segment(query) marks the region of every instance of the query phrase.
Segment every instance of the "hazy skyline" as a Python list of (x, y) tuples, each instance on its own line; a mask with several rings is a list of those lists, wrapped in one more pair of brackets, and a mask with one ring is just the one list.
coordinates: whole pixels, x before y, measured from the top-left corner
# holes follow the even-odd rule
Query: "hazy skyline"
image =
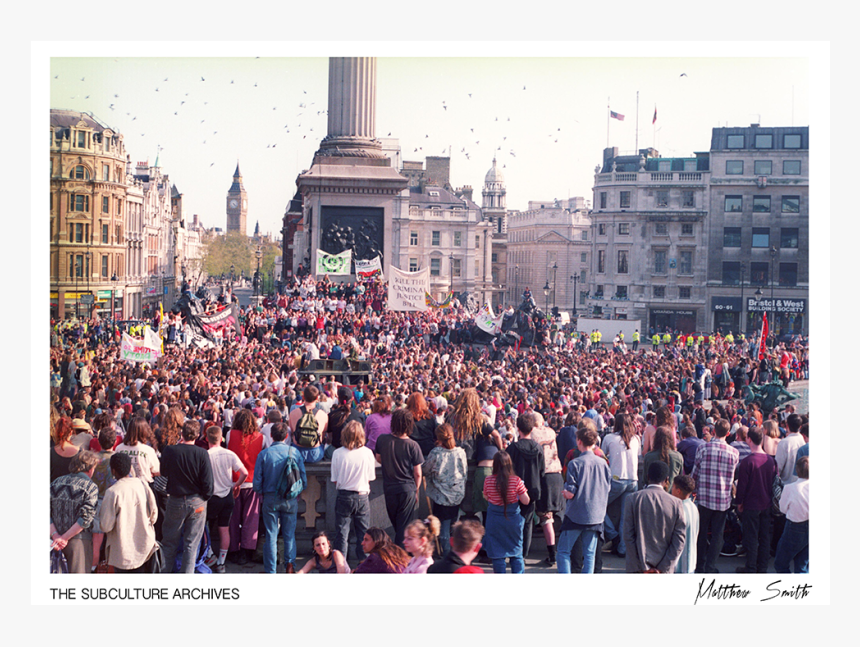
[[(426, 156), (451, 154), (451, 184), (456, 187), (471, 185), (478, 205), (484, 177), (495, 156), (506, 180), (508, 209), (526, 209), (529, 200), (547, 201), (577, 196), (592, 200), (593, 173), (607, 144), (631, 153), (636, 147), (636, 94), (639, 90), (638, 148), (655, 147), (662, 156), (689, 156), (709, 149), (712, 127), (757, 124), (764, 126), (809, 125), (808, 66), (806, 58), (593, 58), (571, 57), (519, 58), (418, 58), (378, 57), (376, 136), (399, 138), (403, 160), (423, 161)], [(309, 166), (327, 127), (327, 58), (234, 57), (216, 58), (175, 57), (149, 58), (108, 57), (53, 57), (50, 62), (50, 108), (91, 111), (101, 122), (122, 132), (132, 163), (156, 160), (184, 196), (186, 216), (199, 215), (205, 227), (226, 227), (225, 200), (238, 159), (249, 199), (248, 234), (259, 220), (261, 231), (278, 235), (284, 210), (295, 192), (295, 178)], [(607, 105), (625, 120), (608, 120)]]

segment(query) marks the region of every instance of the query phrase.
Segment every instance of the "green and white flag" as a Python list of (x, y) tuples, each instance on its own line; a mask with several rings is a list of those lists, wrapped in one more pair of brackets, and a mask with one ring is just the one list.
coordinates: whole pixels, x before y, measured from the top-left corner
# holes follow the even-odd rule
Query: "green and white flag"
[(346, 250), (337, 255), (329, 254), (319, 249), (317, 251), (317, 258), (316, 275), (322, 275), (326, 274), (335, 275), (347, 275), (351, 274), (352, 254), (352, 250)]

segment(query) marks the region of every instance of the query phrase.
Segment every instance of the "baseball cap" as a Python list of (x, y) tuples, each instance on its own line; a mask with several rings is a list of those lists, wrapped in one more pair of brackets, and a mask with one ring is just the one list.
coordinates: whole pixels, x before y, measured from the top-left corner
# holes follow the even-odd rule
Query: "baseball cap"
[(352, 390), (345, 386), (340, 386), (337, 390), (337, 397), (339, 401), (343, 402), (347, 402), (353, 399), (353, 394)]

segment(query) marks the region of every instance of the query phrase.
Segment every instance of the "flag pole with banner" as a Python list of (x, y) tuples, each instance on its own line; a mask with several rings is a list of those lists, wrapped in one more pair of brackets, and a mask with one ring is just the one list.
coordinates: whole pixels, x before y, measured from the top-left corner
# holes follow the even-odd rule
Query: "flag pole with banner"
[(763, 314), (761, 334), (760, 339), (758, 359), (760, 360), (764, 358), (766, 353), (766, 340), (769, 333), (769, 329), (767, 316), (767, 312), (764, 312)]

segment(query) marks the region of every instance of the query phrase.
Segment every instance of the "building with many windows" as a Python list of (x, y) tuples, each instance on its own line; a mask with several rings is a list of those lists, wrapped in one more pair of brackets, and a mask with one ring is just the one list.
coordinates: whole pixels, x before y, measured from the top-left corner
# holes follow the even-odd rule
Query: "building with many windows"
[(778, 334), (795, 333), (808, 334), (809, 240), (809, 127), (761, 127), (758, 123), (747, 127), (713, 129), (711, 145), (711, 183), (708, 228), (708, 328), (754, 333), (760, 328), (763, 311), (768, 311), (770, 329)]
[(706, 270), (705, 223), (709, 205), (709, 153), (697, 153), (689, 157), (663, 159), (655, 149), (641, 149), (638, 155), (619, 155), (617, 148), (604, 149), (603, 164), (595, 169), (592, 219), (593, 253), (588, 284), (588, 309), (592, 315), (610, 318), (642, 320), (643, 329), (692, 331), (704, 329), (707, 323), (705, 278)]
[(471, 189), (467, 186), (455, 193), (437, 184), (422, 180), (409, 188), (409, 200), (408, 217), (395, 220), (394, 229), (400, 233), (395, 240), (395, 265), (401, 269), (415, 271), (430, 266), (431, 295), (440, 300), (448, 291), (478, 293), (485, 300), (490, 301), (493, 288), (491, 273), (492, 230), (490, 222), (483, 219), (480, 207), (471, 200)]
[(507, 218), (506, 269), (505, 286), (506, 303), (517, 306), (526, 287), (530, 289), (537, 305), (541, 309), (557, 307), (561, 311), (583, 315), (587, 283), (589, 279), (592, 254), (592, 230), (588, 201), (580, 196), (563, 201), (555, 200), (551, 202), (529, 201), (526, 211), (509, 211)]
[(50, 311), (53, 318), (87, 317), (96, 314), (109, 317), (117, 284), (125, 279), (127, 252), (125, 234), (125, 220), (127, 212), (126, 155), (123, 137), (119, 132), (100, 122), (90, 114), (64, 110), (50, 110), (50, 125), (51, 198), (50, 205)]

